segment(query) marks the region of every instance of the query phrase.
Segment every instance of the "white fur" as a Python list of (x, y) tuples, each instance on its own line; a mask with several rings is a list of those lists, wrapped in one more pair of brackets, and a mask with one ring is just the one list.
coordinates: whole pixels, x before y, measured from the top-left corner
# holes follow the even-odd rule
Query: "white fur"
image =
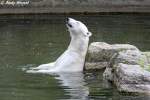
[(90, 35), (91, 37), (91, 32), (89, 32), (86, 26), (81, 22), (71, 18), (68, 18), (66, 26), (67, 26), (69, 33), (70, 31), (71, 41), (67, 49), (55, 62), (47, 64), (43, 64), (38, 67), (34, 68), (30, 70), (27, 71), (29, 72), (38, 73), (61, 72), (76, 72), (83, 71), (83, 68), (86, 54), (88, 46), (89, 40)]

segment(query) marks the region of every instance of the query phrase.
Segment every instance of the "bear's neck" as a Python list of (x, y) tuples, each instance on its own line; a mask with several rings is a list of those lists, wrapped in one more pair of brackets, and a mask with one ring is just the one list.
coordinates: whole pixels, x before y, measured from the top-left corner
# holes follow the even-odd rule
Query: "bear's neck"
[(81, 55), (82, 56), (86, 57), (85, 56), (88, 48), (89, 37), (80, 37), (76, 36), (78, 37), (71, 37), (71, 41), (68, 48), (69, 51), (74, 51)]

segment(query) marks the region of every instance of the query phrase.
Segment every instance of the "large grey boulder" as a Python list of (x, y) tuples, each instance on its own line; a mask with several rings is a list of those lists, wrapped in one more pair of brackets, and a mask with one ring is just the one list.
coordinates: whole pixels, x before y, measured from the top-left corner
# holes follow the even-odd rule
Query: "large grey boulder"
[(117, 58), (112, 59), (112, 61), (110, 61), (114, 64), (112, 65), (116, 64), (121, 63), (135, 65), (141, 65), (143, 67), (148, 64), (148, 60), (147, 57), (138, 50), (125, 50), (117, 53), (119, 54), (115, 57)]
[(117, 67), (119, 63), (122, 63), (130, 65), (139, 65), (144, 68), (147, 68), (148, 64), (148, 61), (146, 56), (137, 49), (132, 50), (130, 49), (128, 50), (124, 50), (117, 53), (113, 55), (109, 62), (109, 66), (107, 66), (105, 72), (104, 70), (103, 76), (104, 78), (110, 81), (113, 81), (114, 72), (116, 69), (116, 65)]
[(139, 65), (132, 65), (120, 63), (119, 62), (118, 67), (117, 65), (114, 73), (114, 79), (113, 81), (119, 91), (132, 92), (137, 93), (135, 92), (142, 93), (150, 93), (150, 72), (149, 72), (145, 70)]
[(104, 50), (102, 49), (107, 50), (110, 48), (110, 45), (106, 43), (102, 42), (93, 42), (95, 43), (91, 43), (88, 50), (87, 55), (85, 66), (85, 70), (101, 69), (102, 69), (106, 68), (109, 64), (107, 59), (111, 58), (107, 56), (110, 56), (110, 54), (106, 54), (110, 52), (104, 52), (106, 51), (102, 52)]
[(126, 44), (115, 44), (111, 45), (103, 42), (95, 42), (90, 44), (89, 48), (85, 65), (85, 69), (87, 70), (94, 69), (101, 69), (106, 67), (105, 72), (104, 70), (103, 77), (107, 80), (113, 82), (114, 86), (115, 84), (116, 86), (119, 91), (130, 92), (146, 93), (150, 93), (150, 52), (141, 52), (139, 49), (132, 45)]
[(91, 61), (89, 62), (94, 61), (94, 62), (101, 61), (109, 61), (114, 54), (115, 53), (117, 53), (121, 51), (128, 50), (138, 50), (135, 46), (127, 44), (117, 44), (111, 45), (104, 42), (94, 42), (90, 44), (88, 51), (88, 56), (87, 61)]
[(85, 66), (86, 71), (87, 70), (94, 69), (101, 69), (109, 66), (110, 61), (114, 55), (115, 54), (116, 54), (121, 51), (128, 50), (135, 50), (139, 51), (138, 50), (135, 46), (127, 44), (115, 44), (111, 45), (104, 42), (95, 42), (91, 43), (88, 50), (87, 55)]

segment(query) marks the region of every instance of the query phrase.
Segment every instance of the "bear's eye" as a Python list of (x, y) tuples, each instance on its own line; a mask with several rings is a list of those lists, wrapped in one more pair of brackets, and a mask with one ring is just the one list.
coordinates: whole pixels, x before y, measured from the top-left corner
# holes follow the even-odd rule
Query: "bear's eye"
[(87, 35), (89, 35), (89, 32), (87, 32)]

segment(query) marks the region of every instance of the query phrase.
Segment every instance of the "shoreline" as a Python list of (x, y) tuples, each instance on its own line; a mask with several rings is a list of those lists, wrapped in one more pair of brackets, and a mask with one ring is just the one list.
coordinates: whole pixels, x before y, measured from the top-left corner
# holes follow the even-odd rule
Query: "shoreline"
[(16, 15), (26, 15), (24, 16), (28, 15), (26, 16), (31, 15), (79, 15), (83, 16), (88, 15), (150, 15), (150, 12), (59, 12), (61, 13), (56, 12), (52, 12), (46, 13), (48, 12), (44, 13), (43, 12), (39, 13), (31, 13), (33, 12), (27, 13), (1, 13), (0, 11), (0, 16), (11, 15), (9, 16), (13, 15), (11, 16)]

